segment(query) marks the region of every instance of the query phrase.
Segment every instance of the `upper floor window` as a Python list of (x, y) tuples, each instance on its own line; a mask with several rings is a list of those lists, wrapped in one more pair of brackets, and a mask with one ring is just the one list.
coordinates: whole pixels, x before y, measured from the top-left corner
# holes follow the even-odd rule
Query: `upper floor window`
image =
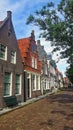
[(32, 57), (32, 68), (34, 68), (34, 57)]
[(35, 44), (32, 44), (32, 51), (35, 52), (36, 52), (36, 48)]
[(37, 69), (37, 59), (35, 57), (35, 69)]
[(0, 59), (7, 60), (7, 47), (5, 45), (1, 44), (0, 45)]
[(10, 56), (11, 54), (11, 63), (15, 64), (16, 62), (16, 52), (12, 51), (11, 52)]
[(32, 68), (38, 69), (37, 68), (37, 59), (33, 57), (32, 58)]
[(44, 69), (45, 74), (47, 75), (48, 73), (48, 69), (47, 64), (45, 64)]

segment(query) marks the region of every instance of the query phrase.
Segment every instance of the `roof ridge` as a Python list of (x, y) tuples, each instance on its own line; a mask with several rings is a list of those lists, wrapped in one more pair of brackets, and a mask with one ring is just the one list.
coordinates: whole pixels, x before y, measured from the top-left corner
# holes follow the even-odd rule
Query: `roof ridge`
[(0, 24), (0, 30), (2, 27), (8, 19), (8, 17), (6, 17), (2, 22), (2, 24)]

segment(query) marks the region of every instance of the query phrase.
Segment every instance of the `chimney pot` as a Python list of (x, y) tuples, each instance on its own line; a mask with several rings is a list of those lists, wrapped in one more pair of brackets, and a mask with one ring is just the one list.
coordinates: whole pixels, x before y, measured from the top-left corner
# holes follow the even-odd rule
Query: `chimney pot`
[(37, 40), (37, 45), (40, 45), (40, 40)]
[(7, 17), (11, 17), (12, 13), (11, 11), (7, 11)]

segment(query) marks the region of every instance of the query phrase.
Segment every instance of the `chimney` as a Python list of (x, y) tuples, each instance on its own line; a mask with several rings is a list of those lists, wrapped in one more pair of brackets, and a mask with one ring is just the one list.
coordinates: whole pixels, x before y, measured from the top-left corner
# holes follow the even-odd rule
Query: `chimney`
[(35, 40), (34, 30), (32, 30), (31, 34), (31, 38), (33, 38)]
[(37, 40), (37, 45), (40, 45), (40, 40)]
[(42, 46), (42, 49), (44, 49), (44, 46)]
[(7, 11), (7, 17), (10, 17), (11, 19), (12, 12), (11, 11)]

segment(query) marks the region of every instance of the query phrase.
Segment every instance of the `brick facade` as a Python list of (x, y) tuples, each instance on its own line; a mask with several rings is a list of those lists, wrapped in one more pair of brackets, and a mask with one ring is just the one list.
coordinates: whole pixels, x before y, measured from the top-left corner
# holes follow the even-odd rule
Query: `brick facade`
[[(43, 62), (39, 61), (38, 57), (37, 48), (35, 40), (34, 31), (32, 31), (31, 36), (28, 38), (19, 39), (18, 42), (19, 47), (23, 63), (24, 63), (24, 70), (26, 73), (27, 80), (26, 81), (26, 99), (32, 98), (40, 95), (41, 94), (40, 81), (41, 69), (42, 63)], [(32, 60), (32, 58), (34, 58), (33, 60), (37, 60), (36, 61), (35, 66), (32, 66), (33, 62), (32, 64), (33, 61)], [(37, 82), (36, 81), (38, 76), (39, 83), (37, 86), (37, 83), (34, 84), (33, 82)], [(33, 77), (35, 77), (35, 81), (32, 80), (34, 80)], [(39, 87), (37, 90), (36, 88), (39, 86)], [(35, 88), (33, 91), (34, 86)]]
[[(4, 80), (5, 72), (13, 73), (12, 74), (12, 95), (15, 95), (15, 76), (16, 74), (20, 74), (22, 76), (21, 89), (21, 94), (16, 96), (18, 101), (21, 101), (21, 103), (24, 99), (24, 91), (23, 93), (24, 88), (22, 87), (24, 87), (23, 72), (23, 66), (19, 50), (15, 34), (14, 29), (12, 23), (11, 15), (12, 15), (10, 11), (7, 12), (7, 18), (6, 16), (5, 20), (0, 23), (0, 44), (2, 44), (6, 46), (7, 48), (7, 60), (2, 60), (0, 57), (0, 107), (4, 107), (5, 104), (4, 99)], [(14, 64), (13, 65), (10, 61), (10, 54), (11, 50), (15, 51), (16, 53), (16, 63)]]

